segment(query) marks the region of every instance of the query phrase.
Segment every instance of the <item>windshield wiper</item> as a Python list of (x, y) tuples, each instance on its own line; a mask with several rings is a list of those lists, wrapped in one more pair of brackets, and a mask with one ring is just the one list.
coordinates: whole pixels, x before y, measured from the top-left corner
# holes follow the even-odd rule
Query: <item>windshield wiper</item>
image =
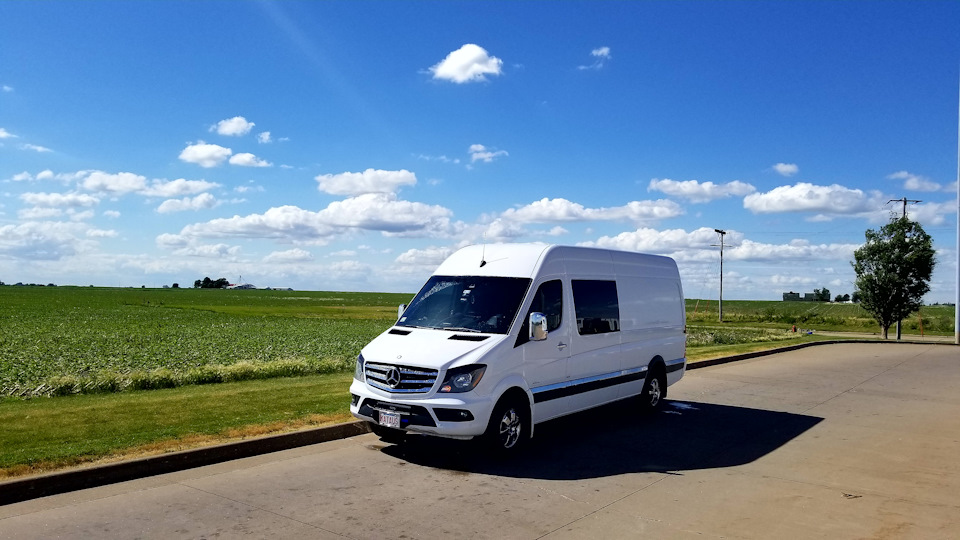
[(439, 329), (450, 331), (460, 331), (477, 333), (481, 333), (481, 330), (471, 329), (473, 328), (459, 327), (444, 327)]

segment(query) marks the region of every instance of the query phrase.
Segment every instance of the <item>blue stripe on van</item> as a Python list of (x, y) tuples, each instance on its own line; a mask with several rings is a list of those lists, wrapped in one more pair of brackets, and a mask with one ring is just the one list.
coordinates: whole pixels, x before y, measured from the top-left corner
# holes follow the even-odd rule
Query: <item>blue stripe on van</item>
[[(616, 385), (646, 379), (647, 366), (633, 369), (609, 373), (545, 386), (533, 389), (534, 403), (539, 403), (600, 389)], [(680, 358), (666, 363), (666, 372), (670, 373), (683, 369), (685, 364), (685, 358)]]

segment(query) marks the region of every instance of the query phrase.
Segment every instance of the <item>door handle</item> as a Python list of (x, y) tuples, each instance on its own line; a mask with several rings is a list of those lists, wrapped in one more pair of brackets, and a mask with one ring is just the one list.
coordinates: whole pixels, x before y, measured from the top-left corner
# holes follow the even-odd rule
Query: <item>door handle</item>
[(565, 349), (564, 348), (568, 345), (562, 342), (559, 342), (557, 346), (559, 350)]

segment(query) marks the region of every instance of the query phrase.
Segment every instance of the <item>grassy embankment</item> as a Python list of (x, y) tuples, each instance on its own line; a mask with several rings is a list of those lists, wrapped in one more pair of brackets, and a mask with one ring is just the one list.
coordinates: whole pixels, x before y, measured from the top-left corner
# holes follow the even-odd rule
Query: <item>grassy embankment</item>
[[(362, 345), (393, 322), (397, 304), (408, 301), (411, 295), (261, 291), (169, 290), (2, 287), (0, 295), (0, 386), (7, 397), (86, 393), (53, 398), (0, 397), (0, 477), (41, 471), (117, 456), (143, 455), (230, 439), (346, 420), (350, 373), (354, 357)], [(725, 324), (716, 323), (716, 306), (687, 301), (690, 361), (818, 339), (817, 335), (786, 332), (790, 326), (827, 330), (870, 331), (857, 307), (769, 302), (724, 302)], [(924, 322), (924, 328), (942, 326), (940, 311), (930, 308), (932, 323)], [(147, 392), (128, 390), (164, 388)]]

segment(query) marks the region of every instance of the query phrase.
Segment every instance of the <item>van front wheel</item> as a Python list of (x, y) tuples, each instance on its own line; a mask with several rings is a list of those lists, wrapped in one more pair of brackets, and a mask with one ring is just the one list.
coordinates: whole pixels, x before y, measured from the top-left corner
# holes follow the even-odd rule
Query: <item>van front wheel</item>
[(644, 411), (651, 412), (660, 408), (666, 397), (667, 391), (667, 381), (662, 369), (649, 372), (645, 382), (640, 396), (641, 402), (641, 406)]
[(516, 398), (507, 398), (498, 403), (491, 417), (484, 437), (491, 448), (498, 453), (502, 454), (518, 452), (525, 445), (530, 433), (530, 417), (528, 408), (524, 402)]

